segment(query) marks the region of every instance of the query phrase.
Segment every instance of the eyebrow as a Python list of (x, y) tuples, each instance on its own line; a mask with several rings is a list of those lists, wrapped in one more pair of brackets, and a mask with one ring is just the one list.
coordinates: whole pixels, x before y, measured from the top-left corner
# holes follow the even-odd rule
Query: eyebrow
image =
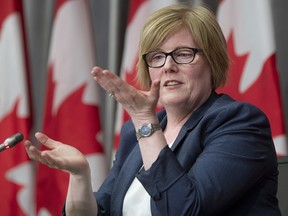
[(178, 47), (177, 47), (170, 51), (165, 51), (161, 49), (157, 49), (149, 51), (150, 52), (164, 52), (164, 53), (168, 52), (168, 53), (178, 49), (186, 48), (190, 49), (194, 47), (184, 46), (180, 46)]

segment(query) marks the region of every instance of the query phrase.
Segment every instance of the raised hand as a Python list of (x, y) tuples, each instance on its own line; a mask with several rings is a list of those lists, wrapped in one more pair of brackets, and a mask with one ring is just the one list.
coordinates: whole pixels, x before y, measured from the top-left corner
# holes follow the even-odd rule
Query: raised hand
[(98, 84), (109, 93), (113, 95), (114, 99), (118, 101), (130, 115), (132, 119), (146, 119), (152, 115), (154, 116), (156, 112), (155, 111), (159, 97), (159, 92), (160, 82), (155, 80), (152, 84), (150, 91), (142, 91), (138, 90), (121, 79), (116, 75), (107, 70), (103, 70), (102, 68), (98, 67), (94, 67), (91, 73)]

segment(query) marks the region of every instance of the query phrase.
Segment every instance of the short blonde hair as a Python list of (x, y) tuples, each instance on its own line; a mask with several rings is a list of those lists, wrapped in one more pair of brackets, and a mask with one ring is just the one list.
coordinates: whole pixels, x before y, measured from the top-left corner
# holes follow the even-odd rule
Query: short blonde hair
[(210, 65), (212, 73), (211, 76), (212, 83), (211, 83), (213, 90), (225, 84), (227, 77), (227, 71), (229, 64), (229, 60), (226, 47), (226, 41), (222, 31), (213, 12), (204, 6), (194, 7), (183, 4), (174, 4), (161, 9), (152, 14), (145, 23), (140, 39), (139, 48), (139, 59), (137, 67), (137, 78), (140, 85), (144, 89), (149, 89), (151, 85), (151, 81), (147, 65), (142, 57), (142, 55), (150, 51), (157, 49), (159, 46), (171, 32), (178, 30), (180, 28), (186, 28), (190, 30), (194, 41), (198, 44), (198, 48), (202, 49)]

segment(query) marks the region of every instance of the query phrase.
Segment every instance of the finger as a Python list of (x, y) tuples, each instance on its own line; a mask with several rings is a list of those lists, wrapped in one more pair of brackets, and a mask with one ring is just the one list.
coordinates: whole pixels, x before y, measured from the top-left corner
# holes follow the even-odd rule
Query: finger
[(29, 140), (25, 140), (24, 143), (25, 148), (27, 153), (29, 157), (29, 158), (34, 159), (34, 152), (36, 151), (35, 148), (37, 147), (33, 146), (33, 145)]
[(92, 74), (94, 78), (97, 82), (99, 84), (104, 88), (108, 86), (109, 82), (110, 84), (112, 80), (115, 79), (114, 74), (107, 70), (103, 70), (102, 68), (98, 67), (94, 67), (92, 70), (91, 74)]
[(41, 151), (39, 151), (37, 147), (36, 147), (28, 140), (27, 139), (24, 143), (26, 150), (27, 153), (30, 159), (35, 160), (35, 161), (43, 163), (43, 159), (41, 155)]
[(94, 68), (93, 66), (91, 73), (94, 79), (97, 81), (98, 77), (100, 77), (102, 73), (103, 69), (97, 66), (95, 66)]
[(45, 146), (50, 149), (55, 149), (58, 145), (59, 147), (59, 142), (54, 140), (50, 138), (46, 135), (40, 132), (37, 132), (35, 135), (35, 136), (39, 142)]
[[(24, 143), (27, 153), (30, 159), (37, 161), (46, 165), (52, 168), (58, 168), (59, 170), (59, 167), (53, 158), (54, 157), (51, 157), (49, 151), (42, 151), (42, 152), (37, 148), (28, 140), (27, 139)], [(35, 136), (36, 136), (38, 140), (42, 142), (42, 141), (45, 142), (46, 139), (45, 139), (45, 137), (49, 139), (46, 135), (43, 134), (38, 132)], [(44, 141), (40, 139), (44, 139)], [(42, 143), (44, 144), (46, 143)], [(47, 141), (46, 142), (47, 144)]]
[(94, 67), (91, 73), (98, 84), (105, 90), (109, 93), (113, 93), (115, 97), (115, 93), (116, 93), (123, 89), (121, 89), (117, 88), (121, 85), (123, 85), (123, 81), (116, 75), (108, 70), (104, 70), (99, 67)]
[(43, 163), (52, 168), (62, 169), (61, 162), (60, 164), (59, 160), (56, 160), (58, 159), (54, 157), (47, 151), (43, 151), (42, 154), (42, 163)]
[(37, 147), (32, 144), (31, 141), (27, 140), (25, 140), (24, 143), (24, 145), (26, 149), (27, 153), (37, 154), (41, 153), (40, 152)]
[[(91, 73), (98, 84), (110, 94), (112, 94), (114, 99), (125, 107), (130, 109), (135, 106), (135, 102), (139, 101), (146, 96), (142, 91), (142, 93), (136, 89), (136, 88), (129, 84), (123, 81), (121, 78), (107, 70), (102, 70), (102, 69), (98, 67), (94, 67)], [(156, 97), (154, 100), (158, 99), (156, 95)]]
[(110, 72), (111, 71), (105, 70), (103, 72), (103, 76), (100, 78), (102, 78), (100, 83), (101, 87), (105, 89), (108, 93), (112, 93), (115, 99), (116, 96), (117, 98), (117, 93), (119, 93), (124, 90), (125, 92), (125, 88), (127, 85), (125, 86), (126, 83), (119, 77), (115, 74)]
[(25, 139), (24, 144), (25, 148), (28, 149), (31, 147), (29, 146), (33, 146), (31, 142), (32, 141), (26, 140)]

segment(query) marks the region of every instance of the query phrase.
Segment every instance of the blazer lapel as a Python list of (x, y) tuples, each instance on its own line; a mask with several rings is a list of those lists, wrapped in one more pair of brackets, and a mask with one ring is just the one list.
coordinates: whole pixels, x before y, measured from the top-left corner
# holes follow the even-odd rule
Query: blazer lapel
[(205, 113), (212, 105), (218, 97), (217, 93), (214, 91), (212, 91), (211, 94), (206, 102), (200, 107), (195, 111), (193, 113), (181, 129), (174, 143), (171, 148), (172, 151), (176, 150), (175, 149), (184, 138), (188, 135), (189, 131), (193, 130), (193, 129), (198, 123), (201, 120)]

